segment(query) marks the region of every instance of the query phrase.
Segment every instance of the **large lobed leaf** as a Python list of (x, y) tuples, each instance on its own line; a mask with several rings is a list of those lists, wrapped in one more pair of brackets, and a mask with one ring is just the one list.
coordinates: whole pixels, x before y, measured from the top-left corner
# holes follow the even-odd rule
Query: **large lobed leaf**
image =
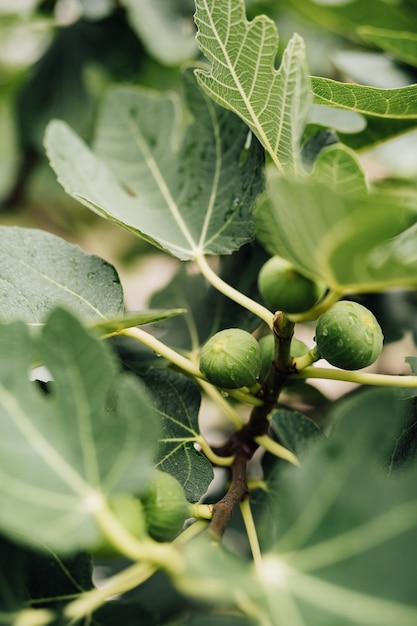
[(73, 554), (63, 558), (53, 551), (45, 552), (30, 550), (23, 546), (12, 542), (0, 536), (0, 620), (2, 624), (18, 624), (20, 620), (17, 611), (22, 610), (21, 620), (25, 623), (35, 624), (48, 623), (43, 621), (34, 607), (31, 617), (23, 615), (31, 603), (35, 606), (41, 604), (43, 609), (50, 608), (54, 610), (60, 609), (68, 597), (93, 588), (91, 556), (84, 552)]
[(366, 185), (365, 174), (354, 151), (342, 144), (335, 144), (320, 151), (314, 163), (312, 174), (313, 178), (326, 184), (343, 194), (358, 195), (366, 193), (367, 187)]
[(0, 361), (0, 420), (2, 435), (0, 442), (0, 490), (2, 505), (0, 511), (0, 527), (3, 532), (17, 540), (63, 552), (91, 547), (100, 539), (100, 532), (95, 520), (105, 499), (114, 492), (139, 493), (145, 489), (152, 475), (153, 459), (157, 445), (160, 420), (149, 395), (134, 377), (118, 374), (116, 363), (104, 344), (88, 334), (74, 317), (63, 309), (55, 309), (48, 319), (36, 346), (37, 352), (53, 377), (50, 395), (45, 395), (28, 377), (34, 344), (27, 327), (21, 322), (0, 325), (0, 352), (9, 357)]
[(47, 314), (56, 306), (63, 306), (92, 323), (121, 314), (124, 308), (123, 291), (116, 270), (101, 258), (84, 253), (80, 248), (50, 233), (34, 229), (1, 226), (0, 231), (1, 244), (0, 255), (0, 264), (2, 269), (0, 281), (0, 319), (7, 321), (20, 319), (34, 326), (42, 324)]
[[(397, 392), (387, 389), (365, 391), (341, 403), (333, 413), (333, 427), (329, 437), (317, 436), (318, 430), (294, 413), (295, 427), (291, 427), (291, 412), (275, 419), (295, 443), (309, 443), (302, 456), (301, 468), (280, 465), (280, 471), (266, 478), (272, 510), (268, 522), (277, 530), (273, 547), (262, 555), (254, 568), (203, 537), (185, 547), (187, 566), (177, 581), (181, 588), (191, 588), (200, 599), (211, 603), (219, 609), (224, 606), (253, 607), (254, 623), (305, 626), (393, 626), (413, 626), (417, 619), (417, 607), (414, 582), (417, 574), (417, 500), (415, 492), (416, 467), (403, 472), (390, 472), (397, 439), (407, 422), (409, 406), (402, 402)], [(191, 584), (199, 579), (200, 585)]]
[(159, 445), (155, 458), (156, 467), (173, 475), (182, 485), (189, 501), (196, 502), (205, 494), (209, 485), (213, 479), (213, 468), (208, 459), (195, 449), (195, 444), (200, 432), (198, 419), (201, 399), (201, 395), (196, 384), (180, 375), (169, 371), (151, 370), (143, 379), (153, 395), (156, 408), (160, 415), (161, 425), (161, 433)]
[(285, 257), (307, 275), (323, 281), (334, 290), (342, 293), (379, 291), (394, 286), (416, 284), (417, 269), (415, 256), (416, 228), (416, 212), (408, 207), (406, 202), (394, 196), (380, 193), (351, 195), (314, 181), (304, 183), (280, 180), (274, 176), (270, 180), (269, 196), (256, 209), (257, 237), (270, 253)]
[(258, 16), (250, 22), (246, 18), (244, 0), (196, 0), (195, 20), (198, 28), (197, 40), (202, 51), (212, 64), (210, 70), (196, 70), (199, 83), (215, 101), (239, 115), (258, 138), (282, 173), (292, 173), (300, 170), (299, 152), (301, 136), (310, 113), (311, 98), (304, 43), (300, 36), (294, 35), (286, 48), (279, 70), (275, 69), (274, 64), (278, 49), (278, 34), (274, 22), (266, 16)]
[(162, 309), (128, 313), (124, 313), (124, 304), (123, 291), (116, 270), (109, 263), (94, 255), (84, 253), (80, 248), (48, 232), (27, 228), (2, 226), (0, 230), (2, 245), (0, 256), (2, 275), (0, 279), (0, 320), (9, 322), (19, 319), (33, 327), (42, 326), (46, 317), (56, 306), (62, 306), (76, 314), (88, 324), (102, 334), (115, 332), (124, 328), (151, 323), (184, 313), (182, 309)]
[(371, 116), (404, 120), (412, 120), (417, 118), (417, 84), (393, 89), (386, 89), (361, 85), (352, 83), (344, 83), (327, 78), (313, 77), (311, 81), (315, 104), (324, 105), (351, 110)]
[(260, 573), (267, 600), (277, 623), (294, 623), (301, 626), (321, 626), (325, 624), (391, 626), (395, 624), (411, 626), (417, 621), (417, 607), (413, 581), (416, 575), (417, 501), (415, 490), (416, 467), (412, 467), (406, 472), (390, 473), (390, 461), (396, 445), (396, 438), (404, 428), (408, 407), (393, 390), (366, 391), (343, 402), (333, 413), (334, 427), (328, 439), (323, 439), (310, 446), (299, 470), (286, 469), (276, 490), (274, 515), (280, 535), (272, 552), (265, 559)]
[(228, 254), (253, 238), (251, 207), (262, 186), (263, 152), (256, 139), (248, 135), (248, 129), (238, 118), (213, 103), (198, 87), (190, 69), (184, 76), (187, 101), (193, 120), (181, 141), (178, 100), (174, 95), (162, 95), (143, 89), (119, 87), (111, 91), (104, 103), (98, 127), (94, 153), (62, 122), (54, 121), (49, 125), (46, 135), (46, 145), (51, 164), (67, 192), (96, 212), (128, 229), (183, 260), (190, 260), (202, 254)]

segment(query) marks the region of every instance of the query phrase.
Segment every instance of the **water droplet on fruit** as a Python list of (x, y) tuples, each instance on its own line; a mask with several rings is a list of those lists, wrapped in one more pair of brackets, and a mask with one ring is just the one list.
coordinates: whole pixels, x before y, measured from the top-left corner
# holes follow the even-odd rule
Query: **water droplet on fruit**
[(365, 331), (364, 337), (363, 337), (366, 344), (371, 346), (372, 345), (374, 344), (374, 338), (373, 334), (369, 331), (367, 331), (366, 333)]
[(342, 338), (339, 338), (336, 343), (337, 347), (342, 348), (344, 346), (344, 342)]
[(257, 353), (255, 349), (254, 348), (250, 348), (247, 353), (246, 358), (249, 361), (254, 358), (255, 358)]

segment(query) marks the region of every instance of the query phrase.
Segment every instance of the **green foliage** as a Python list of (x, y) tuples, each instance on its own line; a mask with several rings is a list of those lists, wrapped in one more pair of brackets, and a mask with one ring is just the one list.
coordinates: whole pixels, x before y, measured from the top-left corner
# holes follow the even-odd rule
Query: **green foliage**
[[(155, 404), (161, 420), (161, 433), (160, 444), (155, 459), (158, 468), (175, 476), (184, 488), (187, 498), (191, 502), (195, 502), (204, 496), (213, 478), (213, 468), (209, 462), (195, 447), (201, 436), (199, 418), (201, 395), (196, 385), (182, 376), (171, 371), (151, 369), (144, 377), (144, 382), (153, 395)], [(162, 387), (165, 393), (159, 393)]]
[[(119, 87), (109, 93), (102, 112), (95, 142), (96, 154), (90, 151), (63, 122), (51, 122), (46, 135), (46, 144), (50, 161), (66, 191), (100, 214), (142, 236), (183, 260), (190, 260), (202, 254), (226, 254), (238, 248), (252, 238), (251, 206), (262, 185), (261, 167), (263, 160), (258, 144), (254, 139), (247, 148), (248, 128), (236, 118), (213, 104), (197, 87), (190, 71), (185, 76), (187, 99), (194, 122), (180, 141), (179, 104), (174, 94), (164, 95), (134, 88)], [(140, 183), (145, 177), (148, 182), (145, 190)]]
[[(157, 445), (159, 418), (144, 387), (128, 375), (118, 377), (116, 364), (106, 346), (86, 333), (79, 322), (64, 310), (55, 309), (46, 322), (40, 338), (34, 343), (25, 324), (18, 322), (3, 324), (0, 329), (1, 353), (10, 355), (10, 360), (1, 362), (1, 399), (3, 432), (1, 457), (3, 477), (1, 491), (4, 502), (0, 515), (2, 530), (13, 538), (22, 540), (38, 547), (45, 545), (62, 553), (84, 548), (96, 544), (100, 529), (95, 520), (106, 498), (112, 493), (122, 491), (137, 493), (143, 491), (151, 477), (152, 462)], [(45, 395), (26, 377), (35, 352), (50, 372), (54, 382), (50, 395)]]
[[(362, 292), (379, 291), (395, 285), (414, 285), (416, 280), (415, 265), (412, 244), (416, 215), (402, 196), (374, 192), (364, 195), (339, 194), (333, 187), (314, 180), (284, 181), (271, 172), (270, 193), (261, 200), (256, 208), (255, 217), (258, 238), (272, 255), (280, 255), (293, 263), (303, 273), (312, 279), (320, 280), (333, 290), (340, 292)], [(404, 237), (409, 238), (409, 246), (398, 246)]]
[[(209, 3), (204, 0), (196, 2), (196, 22), (198, 29), (197, 39), (202, 51), (212, 64), (211, 70), (197, 70), (196, 74), (200, 83), (215, 101), (238, 114), (258, 138), (281, 172), (299, 172), (299, 150), (302, 134), (310, 112), (311, 99), (304, 41), (295, 34), (285, 50), (279, 70), (273, 68), (278, 46), (278, 34), (274, 23), (264, 16), (258, 16), (251, 22), (247, 22), (243, 3), (217, 0)], [(253, 47), (258, 51), (254, 56)]]
[(78, 247), (66, 242), (61, 238), (40, 230), (11, 227), (0, 227), (2, 246), (0, 257), (2, 269), (2, 296), (0, 306), (0, 317), (4, 321), (22, 320), (33, 326), (41, 325), (52, 308), (58, 306), (66, 307), (86, 320), (103, 321), (107, 318), (120, 314), (124, 308), (122, 288), (116, 270), (102, 259), (92, 255), (87, 255)]
[[(287, 470), (282, 477), (274, 499), (274, 517), (279, 525), (279, 536), (268, 564), (270, 578), (265, 582), (272, 608), (280, 620), (291, 607), (302, 623), (319, 624), (337, 622), (341, 624), (389, 624), (396, 621), (411, 625), (417, 614), (411, 587), (406, 581), (412, 579), (415, 563), (413, 558), (403, 561), (400, 555), (412, 545), (416, 532), (415, 500), (411, 484), (414, 478), (415, 467), (407, 474), (392, 474), (388, 479), (387, 471), (396, 439), (404, 423), (406, 406), (392, 390), (365, 391), (341, 404), (333, 412), (334, 429), (330, 436), (310, 445), (304, 458), (301, 472)], [(390, 564), (387, 571), (382, 563)]]
[(315, 77), (312, 81), (312, 88), (315, 95), (314, 100), (315, 104), (324, 104), (351, 110), (377, 117), (386, 117), (394, 119), (416, 119), (415, 100), (417, 89), (415, 85), (397, 89), (381, 89), (353, 84), (347, 84), (329, 79)]
[[(16, 67), (0, 52), (3, 91), (0, 100), (0, 184), (1, 216), (0, 345), (0, 624), (16, 626), (114, 625), (139, 626), (414, 626), (417, 622), (416, 377), (417, 240), (416, 181), (400, 168), (404, 159), (415, 160), (411, 133), (417, 123), (416, 87), (417, 37), (415, 2), (382, 0), (337, 2), (295, 1), (280, 3), (237, 0), (180, 0), (148, 3), (83, 0), (78, 14), (63, 25), (56, 2), (35, 3), (31, 11), (0, 16), (1, 36), (20, 27), (29, 42), (42, 30), (44, 39), (36, 54)], [(264, 264), (270, 256), (283, 258), (316, 291), (305, 306), (288, 307), (289, 285), (279, 284), (280, 301), (269, 302), (262, 279)], [(386, 345), (371, 371), (361, 371), (382, 349), (382, 331), (386, 344), (404, 337), (407, 353), (391, 356)], [(353, 56), (374, 54), (375, 67), (385, 67), (380, 87)], [(309, 76), (323, 54), (338, 70), (328, 75)], [(413, 151), (400, 153), (390, 139), (402, 133)], [(382, 145), (398, 162), (393, 170), (375, 146)], [(126, 303), (151, 291), (140, 311)], [(385, 55), (404, 82), (393, 84)], [(349, 336), (353, 312), (357, 311), (354, 337)], [(338, 381), (357, 384), (353, 390), (338, 387)], [(369, 319), (378, 335), (371, 346)], [(336, 312), (338, 316), (331, 329), (324, 322)], [(135, 268), (135, 285), (124, 277)], [(316, 363), (324, 355), (333, 366)]]

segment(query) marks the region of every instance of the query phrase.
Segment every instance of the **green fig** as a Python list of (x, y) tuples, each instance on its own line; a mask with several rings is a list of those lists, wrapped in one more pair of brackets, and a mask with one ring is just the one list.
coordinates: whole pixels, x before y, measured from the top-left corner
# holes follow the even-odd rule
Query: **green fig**
[(180, 531), (188, 514), (188, 505), (183, 488), (179, 482), (171, 475), (166, 472), (155, 470), (151, 483), (147, 491), (141, 497), (148, 532), (151, 537), (157, 541), (171, 541)]
[(316, 343), (321, 356), (331, 364), (342, 369), (351, 370), (361, 369), (374, 363), (381, 353), (383, 345), (383, 334), (380, 326), (373, 313), (361, 304), (351, 301), (338, 301), (329, 310), (318, 318), (316, 329)]
[(258, 342), (249, 332), (236, 328), (232, 328), (220, 331), (211, 337), (202, 347), (200, 357), (200, 369), (209, 381), (219, 387), (233, 389), (245, 386), (250, 387), (256, 382), (260, 372), (261, 362), (261, 350)]
[(291, 263), (278, 256), (273, 256), (262, 267), (258, 276), (258, 285), (259, 291), (266, 304), (271, 310), (275, 311), (279, 310), (291, 314), (302, 313), (313, 307), (323, 294), (324, 290), (323, 286), (300, 273)]

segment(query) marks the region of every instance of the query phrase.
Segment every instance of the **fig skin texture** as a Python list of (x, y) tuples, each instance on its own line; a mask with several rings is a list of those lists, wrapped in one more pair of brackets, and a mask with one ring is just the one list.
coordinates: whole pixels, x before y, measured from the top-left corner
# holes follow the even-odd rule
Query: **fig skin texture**
[(291, 314), (302, 313), (308, 310), (314, 306), (324, 293), (324, 289), (322, 285), (310, 279), (302, 274), (289, 262), (278, 256), (273, 256), (262, 267), (258, 276), (258, 285), (259, 291), (266, 305), (274, 312), (279, 310)]
[(364, 368), (374, 363), (381, 353), (383, 345), (383, 334), (380, 326), (373, 313), (361, 304), (350, 301), (338, 301), (329, 310), (318, 318), (316, 329), (316, 343), (321, 356), (334, 366), (347, 370), (355, 370)]
[(256, 382), (260, 372), (261, 362), (261, 351), (258, 341), (248, 332), (238, 328), (233, 328), (220, 331), (211, 337), (202, 347), (200, 357), (200, 370), (210, 382), (219, 387), (227, 389), (235, 389), (246, 386), (250, 387)]
[(178, 534), (181, 530), (185, 521), (188, 516), (188, 505), (182, 485), (171, 475), (166, 472), (155, 470), (151, 483), (147, 491), (141, 497), (148, 533), (154, 540), (162, 542), (167, 541), (172, 541)]

